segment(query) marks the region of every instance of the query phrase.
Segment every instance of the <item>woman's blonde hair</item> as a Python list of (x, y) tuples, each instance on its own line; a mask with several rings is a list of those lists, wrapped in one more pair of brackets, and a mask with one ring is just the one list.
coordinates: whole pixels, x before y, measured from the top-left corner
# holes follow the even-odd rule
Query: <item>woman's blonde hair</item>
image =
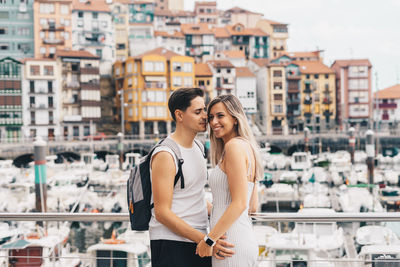
[[(215, 104), (220, 103), (224, 104), (229, 114), (237, 120), (237, 125), (235, 125), (235, 129), (238, 135), (248, 141), (254, 153), (255, 161), (255, 175), (256, 179), (260, 179), (264, 177), (264, 172), (263, 167), (261, 163), (261, 158), (259, 152), (259, 147), (254, 137), (254, 135), (247, 121), (247, 119), (242, 106), (239, 100), (234, 95), (228, 94), (216, 97), (209, 103), (207, 111), (207, 116), (209, 116), (211, 109)], [(211, 162), (214, 167), (218, 164), (222, 156), (224, 148), (223, 140), (220, 138), (216, 138), (212, 130), (209, 128), (211, 148), (210, 154), (211, 156)]]

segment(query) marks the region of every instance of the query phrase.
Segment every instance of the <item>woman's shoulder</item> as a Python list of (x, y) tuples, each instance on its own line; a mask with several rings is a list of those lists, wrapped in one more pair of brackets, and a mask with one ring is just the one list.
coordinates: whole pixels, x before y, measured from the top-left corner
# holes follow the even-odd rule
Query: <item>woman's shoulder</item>
[(225, 145), (225, 149), (226, 153), (232, 152), (236, 153), (239, 152), (243, 152), (248, 149), (250, 148), (250, 146), (247, 140), (241, 137), (235, 137), (228, 141)]

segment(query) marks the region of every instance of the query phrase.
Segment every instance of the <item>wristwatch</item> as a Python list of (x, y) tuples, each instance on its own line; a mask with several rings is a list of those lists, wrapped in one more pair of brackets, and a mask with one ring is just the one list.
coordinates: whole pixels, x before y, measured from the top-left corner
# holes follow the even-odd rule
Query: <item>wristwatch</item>
[(207, 234), (204, 238), (205, 243), (211, 247), (213, 247), (216, 243), (215, 241), (211, 239)]

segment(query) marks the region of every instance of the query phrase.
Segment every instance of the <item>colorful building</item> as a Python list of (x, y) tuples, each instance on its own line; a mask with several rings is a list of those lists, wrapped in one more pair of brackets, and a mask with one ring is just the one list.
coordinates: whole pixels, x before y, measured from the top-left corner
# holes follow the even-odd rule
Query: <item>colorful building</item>
[(212, 25), (217, 25), (218, 21), (218, 17), (217, 2), (215, 1), (196, 1), (195, 3), (194, 12), (196, 20), (196, 23), (206, 23)]
[(38, 0), (33, 3), (34, 17), (34, 42), (35, 52), (34, 54), (35, 58), (44, 57), (54, 57), (57, 51), (55, 50), (72, 49), (72, 0), (60, 0), (54, 1)]
[(2, 1), (0, 11), (0, 59), (4, 57), (10, 57), (16, 59), (21, 59), (27, 57), (33, 57), (34, 53), (34, 47), (33, 43), (34, 41), (33, 18), (33, 1)]
[(131, 134), (138, 135), (142, 137), (146, 134), (166, 134), (171, 132), (173, 126), (171, 117), (168, 110), (167, 101), (171, 92), (181, 87), (190, 87), (194, 86), (195, 77), (194, 73), (194, 59), (190, 57), (180, 55), (164, 48), (157, 48), (133, 58), (131, 57), (123, 62), (116, 62), (113, 67), (115, 83), (115, 89), (124, 97), (117, 96), (117, 100), (119, 107), (119, 111), (123, 103), (125, 129)]
[(317, 133), (334, 129), (336, 114), (336, 97), (335, 72), (320, 61), (292, 61), (292, 63), (300, 67), (299, 68), (301, 76), (300, 85), (302, 111), (301, 109), (302, 121), (302, 125)]
[(112, 3), (111, 7), (112, 21), (114, 29), (116, 57), (116, 60), (122, 61), (126, 60), (129, 56), (129, 43), (128, 39), (129, 29), (129, 5), (128, 7), (129, 1), (127, 0), (122, 0), (124, 1), (119, 0)]
[(196, 62), (203, 62), (203, 56), (209, 55), (213, 55), (215, 50), (215, 43), (214, 32), (209, 28), (208, 24), (202, 23), (197, 24), (181, 24), (181, 32), (185, 35), (186, 45), (185, 43), (186, 49), (186, 56), (190, 56), (195, 58)]
[(6, 57), (0, 60), (0, 140), (6, 142), (9, 140), (14, 141), (22, 136), (21, 127), (23, 123), (22, 108), (22, 99), (21, 76), (21, 62), (9, 57)]
[(336, 97), (337, 101), (336, 105), (337, 115), (337, 123), (342, 130), (347, 130), (349, 127), (354, 126), (365, 128), (372, 125), (373, 110), (372, 81), (372, 65), (368, 59), (350, 59), (348, 60), (336, 60), (331, 67), (336, 72)]

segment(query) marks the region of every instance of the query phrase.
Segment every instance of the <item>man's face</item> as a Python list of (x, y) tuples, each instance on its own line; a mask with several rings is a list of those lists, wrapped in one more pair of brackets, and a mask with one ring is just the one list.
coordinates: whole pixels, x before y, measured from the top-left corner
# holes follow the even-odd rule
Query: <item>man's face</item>
[(202, 132), (206, 131), (207, 123), (207, 118), (206, 109), (204, 101), (204, 98), (203, 98), (199, 96), (191, 100), (191, 104), (183, 113), (182, 120), (184, 127), (188, 128), (192, 130), (197, 133), (198, 132)]

